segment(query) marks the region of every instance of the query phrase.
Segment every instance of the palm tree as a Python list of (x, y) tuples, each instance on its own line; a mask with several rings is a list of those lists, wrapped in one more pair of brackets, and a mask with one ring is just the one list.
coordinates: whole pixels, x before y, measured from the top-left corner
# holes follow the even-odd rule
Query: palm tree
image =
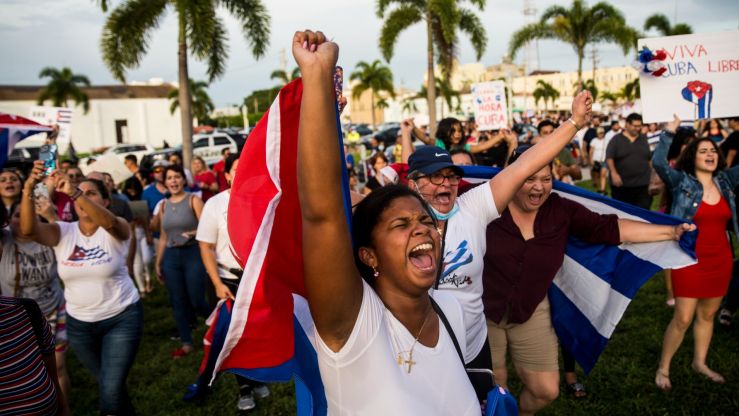
[[(176, 13), (178, 25), (178, 66), (179, 96), (184, 166), (189, 166), (192, 155), (192, 101), (188, 71), (188, 51), (197, 59), (206, 61), (208, 77), (211, 82), (223, 75), (228, 58), (226, 24), (216, 13), (218, 6), (222, 6), (240, 22), (244, 36), (251, 47), (251, 54), (258, 59), (265, 54), (269, 42), (270, 18), (261, 0), (126, 0), (109, 15), (103, 30), (101, 45), (104, 62), (116, 79), (125, 82), (125, 71), (138, 67), (147, 51), (154, 29), (158, 28), (169, 7)], [(109, 2), (101, 1), (101, 7), (105, 8)]]
[(644, 30), (656, 29), (661, 34), (664, 36), (668, 36), (689, 34), (693, 33), (691, 26), (684, 23), (676, 23), (673, 27), (670, 23), (668, 19), (665, 15), (657, 13), (648, 17), (644, 25)]
[(380, 60), (376, 60), (370, 64), (364, 61), (357, 62), (356, 69), (350, 74), (350, 81), (358, 81), (352, 88), (352, 96), (356, 101), (366, 90), (371, 90), (371, 102), (372, 122), (373, 128), (376, 127), (375, 116), (376, 100), (381, 98), (379, 93), (383, 91), (387, 93), (394, 98), (395, 96), (393, 84), (393, 76), (389, 67), (383, 65)]
[(608, 102), (615, 103), (618, 101), (618, 93), (613, 93), (609, 91), (603, 91), (599, 93), (600, 99), (599, 101), (602, 103)]
[(621, 12), (606, 2), (600, 2), (589, 8), (582, 0), (573, 0), (572, 6), (568, 9), (561, 6), (552, 6), (545, 10), (539, 22), (525, 26), (513, 34), (509, 46), (509, 54), (513, 60), (516, 53), (529, 42), (538, 39), (556, 39), (570, 44), (576, 52), (578, 59), (578, 85), (582, 84), (582, 64), (587, 45), (600, 42), (609, 42), (618, 44), (626, 55), (633, 46), (636, 35), (636, 30), (627, 26)]
[(281, 70), (283, 69), (273, 71), (270, 76), (270, 79), (280, 81), (284, 85), (300, 77), (300, 69), (296, 66), (289, 75), (285, 70)]
[(640, 97), (640, 87), (639, 78), (635, 78), (635, 79), (628, 83), (624, 85), (621, 89), (616, 95), (621, 98), (628, 102), (632, 102), (636, 100), (635, 99)]
[(544, 99), (545, 111), (546, 113), (548, 110), (548, 101), (551, 100), (553, 105), (556, 100), (560, 97), (560, 92), (549, 83), (542, 80), (538, 80), (536, 84), (537, 86), (532, 93), (535, 100), (537, 106), (540, 99)]
[[(454, 90), (450, 83), (436, 76), (435, 81), (435, 88), (438, 93), (437, 99), (442, 98), (447, 105), (447, 107), (458, 112), (461, 108), (461, 96), (460, 91)], [(426, 98), (428, 91), (426, 85), (422, 85), (418, 94), (413, 97), (414, 99), (419, 98)], [(443, 105), (441, 108), (442, 113), (440, 118), (444, 118), (443, 111)], [(456, 108), (454, 105), (454, 101), (456, 98)]]
[[(430, 134), (434, 134), (436, 126), (436, 114), (435, 110), (436, 90), (433, 80), (435, 78), (434, 63), (435, 49), (444, 78), (448, 79), (451, 73), (454, 56), (459, 46), (458, 29), (469, 36), (479, 61), (486, 47), (487, 39), (485, 28), (478, 16), (472, 10), (459, 6), (457, 0), (377, 0), (377, 16), (384, 20), (379, 41), (382, 54), (385, 60), (389, 62), (393, 55), (394, 47), (401, 32), (417, 23), (424, 23), (426, 27), (427, 67), (427, 100), (429, 112), (429, 122)], [(486, 0), (468, 0), (481, 11), (485, 9)], [(393, 2), (398, 6), (391, 10), (388, 9)]]
[[(215, 109), (215, 107), (207, 92), (208, 83), (204, 81), (195, 81), (191, 79), (189, 81), (189, 85), (192, 96), (192, 112), (194, 117), (200, 122), (201, 122), (209, 118), (209, 114)], [(170, 113), (174, 114), (174, 113), (179, 106), (179, 89), (173, 89), (168, 93), (168, 98), (172, 101), (170, 107)]]
[(90, 81), (86, 76), (78, 74), (74, 74), (70, 68), (65, 67), (60, 70), (52, 67), (45, 67), (39, 74), (39, 78), (51, 78), (46, 87), (41, 91), (36, 102), (40, 105), (46, 101), (51, 100), (53, 105), (59, 107), (68, 107), (68, 100), (74, 100), (76, 105), (82, 105), (85, 115), (89, 110), (89, 97), (82, 91), (81, 86), (90, 87)]

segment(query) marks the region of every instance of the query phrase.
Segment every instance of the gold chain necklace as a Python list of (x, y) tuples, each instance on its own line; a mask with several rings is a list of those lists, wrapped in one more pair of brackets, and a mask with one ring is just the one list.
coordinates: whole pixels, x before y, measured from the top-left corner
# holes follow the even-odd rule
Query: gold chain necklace
[[(395, 348), (398, 352), (396, 357), (396, 361), (399, 366), (407, 365), (407, 373), (410, 374), (412, 367), (416, 363), (413, 359), (413, 352), (423, 331), (428, 320), (431, 303), (429, 303), (426, 310), (424, 319), (420, 328), (409, 350), (402, 350), (396, 333), (393, 327), (392, 322), (388, 322), (391, 333), (392, 340)], [(406, 360), (404, 356), (406, 352), (408, 355)], [(386, 307), (386, 311), (390, 311)]]

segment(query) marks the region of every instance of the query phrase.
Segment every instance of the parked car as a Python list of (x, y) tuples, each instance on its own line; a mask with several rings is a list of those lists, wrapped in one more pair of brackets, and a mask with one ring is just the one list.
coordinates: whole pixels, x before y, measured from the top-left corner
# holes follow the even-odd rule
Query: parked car
[(360, 138), (360, 143), (368, 144), (371, 138), (375, 137), (374, 138), (383, 143), (385, 147), (389, 147), (395, 144), (397, 139), (398, 133), (401, 127), (390, 127), (373, 134), (367, 135)]
[[(154, 147), (148, 144), (126, 143), (120, 143), (108, 148), (104, 152), (97, 154), (93, 154), (89, 157), (95, 159), (108, 155), (114, 155), (123, 162), (127, 155), (132, 154), (136, 156), (138, 161), (141, 161), (144, 156), (155, 151)], [(88, 158), (84, 158), (79, 161), (80, 166), (81, 165), (87, 164)]]
[(140, 168), (146, 171), (151, 171), (155, 162), (159, 160), (168, 160), (169, 156), (174, 153), (182, 153), (181, 146), (167, 148), (152, 152), (144, 156), (141, 160), (139, 164)]
[(222, 157), (222, 150), (225, 148), (229, 148), (232, 153), (237, 153), (239, 148), (235, 140), (225, 133), (218, 132), (207, 134), (201, 134), (193, 136), (193, 154), (202, 157), (207, 165), (212, 165), (218, 162)]

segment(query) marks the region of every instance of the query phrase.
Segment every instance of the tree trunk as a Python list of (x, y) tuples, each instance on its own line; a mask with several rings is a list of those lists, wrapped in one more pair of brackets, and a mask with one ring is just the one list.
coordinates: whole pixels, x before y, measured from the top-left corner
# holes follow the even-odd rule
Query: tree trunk
[(191, 94), (189, 82), (187, 55), (187, 47), (185, 17), (180, 11), (178, 18), (179, 22), (178, 68), (179, 91), (178, 97), (181, 116), (182, 150), (183, 168), (189, 168), (192, 157), (192, 140), (193, 130), (192, 123)]
[(578, 53), (578, 60), (577, 83), (577, 87), (576, 94), (577, 94), (582, 91), (583, 84), (582, 83), (582, 67), (584, 56), (584, 48), (578, 48), (577, 55)]
[(429, 122), (428, 131), (431, 139), (435, 139), (436, 127), (436, 90), (434, 68), (434, 61), (432, 37), (432, 19), (431, 12), (427, 10), (426, 20), (427, 26), (427, 99)]

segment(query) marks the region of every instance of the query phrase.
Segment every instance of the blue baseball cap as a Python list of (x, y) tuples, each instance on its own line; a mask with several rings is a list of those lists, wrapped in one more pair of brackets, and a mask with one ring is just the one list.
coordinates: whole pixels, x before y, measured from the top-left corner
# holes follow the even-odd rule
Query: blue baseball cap
[(414, 153), (410, 156), (408, 161), (409, 167), (409, 174), (420, 173), (424, 175), (430, 175), (446, 168), (452, 168), (458, 175), (463, 176), (463, 170), (454, 164), (448, 151), (442, 148), (435, 146), (426, 145), (417, 147)]

